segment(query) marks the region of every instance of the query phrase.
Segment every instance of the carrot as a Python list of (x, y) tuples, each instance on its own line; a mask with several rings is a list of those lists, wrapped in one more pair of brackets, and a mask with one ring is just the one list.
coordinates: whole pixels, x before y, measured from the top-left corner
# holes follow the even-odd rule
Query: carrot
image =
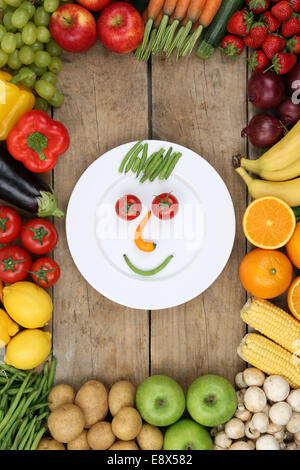
[(163, 17), (163, 10), (161, 10), (157, 16), (154, 22), (154, 28), (159, 28), (159, 27), (161, 23), (161, 21)]
[(163, 9), (163, 16), (156, 36), (156, 40), (154, 45), (153, 48), (153, 52), (156, 53), (160, 50), (161, 46), (161, 42), (163, 37), (165, 33), (166, 28), (169, 21), (170, 16), (174, 13), (176, 7), (177, 1), (181, 1), (179, 0), (165, 0), (164, 6)]
[(180, 39), (177, 43), (178, 52), (180, 50), (186, 39), (192, 27), (193, 23), (197, 22), (198, 21), (204, 7), (206, 3), (206, 0), (191, 0), (187, 13), (187, 22), (183, 30), (180, 35)]
[(172, 51), (175, 46), (173, 48), (173, 43), (172, 43), (174, 35), (179, 24), (185, 17), (191, 0), (178, 0), (174, 14), (174, 19), (172, 23), (165, 43), (164, 50), (167, 54), (168, 55), (170, 55)]
[(154, 22), (157, 16), (162, 8), (164, 4), (164, 0), (150, 0), (150, 1), (147, 8), (148, 8), (148, 18), (147, 22), (145, 26), (143, 41), (137, 49), (135, 54), (136, 58), (141, 58), (141, 57), (147, 46), (149, 38), (150, 33)]
[(136, 231), (134, 240), (136, 245), (139, 249), (143, 251), (148, 252), (154, 251), (156, 244), (152, 242), (150, 242), (144, 241), (142, 237), (145, 226), (151, 215), (151, 211), (149, 211), (145, 217), (143, 219), (137, 228)]
[(191, 53), (194, 47), (204, 28), (208, 27), (214, 18), (220, 7), (222, 3), (222, 0), (206, 0), (204, 8), (200, 16), (199, 21), (199, 25), (197, 29), (193, 33), (190, 38), (188, 42), (182, 50), (180, 55), (187, 55)]

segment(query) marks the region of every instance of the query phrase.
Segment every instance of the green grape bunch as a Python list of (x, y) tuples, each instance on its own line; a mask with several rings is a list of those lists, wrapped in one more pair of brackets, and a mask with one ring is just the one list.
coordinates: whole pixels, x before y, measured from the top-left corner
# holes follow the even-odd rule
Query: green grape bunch
[(36, 96), (35, 109), (47, 110), (48, 106), (61, 107), (64, 101), (64, 96), (56, 87), (58, 74), (63, 66), (60, 57), (62, 51), (61, 47), (52, 39), (49, 28), (50, 16), (60, 7), (60, 0), (0, 0), (0, 69), (7, 71), (13, 75), (21, 73), (21, 77), (26, 77), (21, 80), (22, 85), (32, 89)]

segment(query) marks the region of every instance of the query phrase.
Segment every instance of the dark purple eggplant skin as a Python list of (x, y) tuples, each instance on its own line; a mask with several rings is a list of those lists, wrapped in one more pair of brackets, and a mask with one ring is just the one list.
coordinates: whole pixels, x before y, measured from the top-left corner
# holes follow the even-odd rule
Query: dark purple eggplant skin
[(52, 193), (51, 188), (43, 181), (39, 179), (36, 175), (25, 168), (22, 163), (14, 159), (8, 152), (5, 146), (1, 143), (0, 148), (0, 198), (9, 203), (32, 214), (38, 215), (39, 207), (37, 198), (41, 197), (41, 191)]

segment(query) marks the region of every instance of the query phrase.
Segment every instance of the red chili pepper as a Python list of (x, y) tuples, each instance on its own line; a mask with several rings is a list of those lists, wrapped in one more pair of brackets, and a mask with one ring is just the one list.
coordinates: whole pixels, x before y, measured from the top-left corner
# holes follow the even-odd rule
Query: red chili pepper
[(16, 127), (11, 130), (7, 137), (7, 148), (11, 155), (17, 160), (21, 161), (27, 169), (33, 172), (40, 173), (49, 171), (56, 165), (58, 157), (68, 149), (70, 141), (68, 132), (65, 126), (59, 122), (52, 120), (45, 112), (38, 110), (32, 110), (24, 114), (18, 122)]

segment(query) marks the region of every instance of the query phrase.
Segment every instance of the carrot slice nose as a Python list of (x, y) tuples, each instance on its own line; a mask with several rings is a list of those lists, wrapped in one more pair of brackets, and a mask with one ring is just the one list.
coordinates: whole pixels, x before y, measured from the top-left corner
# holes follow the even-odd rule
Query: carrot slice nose
[(137, 247), (141, 250), (145, 252), (152, 252), (156, 248), (156, 244), (152, 242), (146, 241), (144, 241), (142, 237), (144, 229), (151, 215), (151, 211), (149, 211), (145, 217), (143, 219), (137, 228), (135, 234), (135, 238), (134, 240)]

